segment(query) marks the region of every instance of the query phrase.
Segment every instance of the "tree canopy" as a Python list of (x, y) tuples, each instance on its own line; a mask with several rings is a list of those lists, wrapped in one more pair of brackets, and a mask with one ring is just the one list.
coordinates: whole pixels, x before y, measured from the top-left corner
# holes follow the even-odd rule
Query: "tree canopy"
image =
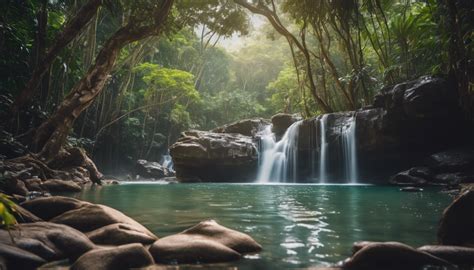
[[(2, 92), (2, 117), (9, 120), (4, 128), (19, 136), (36, 127), (35, 141), (40, 148), (53, 139), (86, 147), (99, 162), (111, 167), (138, 158), (157, 159), (185, 129), (208, 129), (245, 118), (256, 117), (268, 118), (277, 112), (299, 113), (308, 118), (324, 112), (354, 110), (371, 104), (379, 89), (426, 74), (439, 74), (456, 79), (466, 112), (472, 114), (472, 77), (468, 72), (473, 53), (472, 36), (473, 23), (472, 2), (465, 0), (389, 1), (375, 0), (327, 1), (274, 0), (134, 1), (65, 0), (19, 1), (7, 0), (1, 2), (0, 27), (0, 54), (6, 56), (0, 58), (0, 88)], [(52, 135), (67, 118), (68, 124), (62, 128), (60, 138)], [(73, 101), (76, 94), (84, 96)], [(86, 98), (85, 90), (92, 93)]]

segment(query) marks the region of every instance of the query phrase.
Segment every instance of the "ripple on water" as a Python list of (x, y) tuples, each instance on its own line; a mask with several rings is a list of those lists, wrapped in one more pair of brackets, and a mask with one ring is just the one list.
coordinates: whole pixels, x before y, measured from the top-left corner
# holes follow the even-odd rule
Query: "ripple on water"
[(223, 265), (243, 269), (275, 269), (304, 268), (317, 265), (324, 266), (340, 261), (350, 255), (353, 242), (363, 240), (380, 241), (397, 240), (416, 246), (436, 241), (436, 228), (441, 211), (448, 205), (451, 200), (448, 195), (439, 193), (435, 190), (427, 189), (421, 194), (399, 192), (397, 188), (373, 186), (269, 185), (207, 184), (182, 184), (166, 185), (133, 184), (110, 186), (85, 190), (76, 196), (82, 199), (116, 208), (140, 222), (161, 237), (179, 232), (203, 220), (212, 218), (224, 226), (248, 233), (264, 247), (260, 254), (245, 256), (245, 260)]

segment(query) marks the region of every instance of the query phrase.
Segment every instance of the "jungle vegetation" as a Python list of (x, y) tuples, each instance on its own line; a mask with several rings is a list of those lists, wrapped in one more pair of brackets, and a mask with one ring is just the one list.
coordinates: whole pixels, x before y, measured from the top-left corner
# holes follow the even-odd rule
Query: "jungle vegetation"
[(208, 130), (223, 124), (251, 117), (270, 117), (278, 112), (299, 113), (305, 117), (331, 112), (357, 109), (370, 105), (378, 91), (387, 86), (429, 74), (447, 76), (457, 83), (461, 103), (472, 120), (474, 104), (472, 71), (474, 17), (472, 0), (216, 0), (20, 0), (1, 0), (0, 5), (0, 83), (2, 128), (29, 143), (31, 150), (45, 160), (52, 159), (64, 144), (84, 146), (105, 171), (140, 158), (156, 160), (183, 131), (189, 129)]

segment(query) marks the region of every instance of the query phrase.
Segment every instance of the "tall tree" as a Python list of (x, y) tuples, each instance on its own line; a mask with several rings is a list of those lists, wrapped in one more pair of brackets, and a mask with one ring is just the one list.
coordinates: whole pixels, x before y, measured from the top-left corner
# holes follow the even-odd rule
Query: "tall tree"
[(445, 21), (445, 31), (447, 32), (449, 40), (448, 44), (449, 64), (449, 69), (450, 75), (454, 77), (457, 83), (459, 96), (461, 105), (471, 122), (474, 122), (474, 80), (472, 63), (470, 67), (468, 62), (472, 62), (474, 47), (472, 40), (474, 22), (473, 15), (474, 9), (471, 1), (457, 0), (443, 0), (442, 3), (448, 12)]
[[(299, 39), (288, 30), (283, 24), (276, 11), (276, 5), (273, 0), (270, 0), (271, 8), (260, 1), (255, 5), (250, 3), (245, 0), (234, 0), (234, 2), (244, 7), (253, 13), (265, 16), (277, 32), (286, 38), (293, 53), (294, 47), (296, 47), (303, 55), (306, 63), (304, 64), (309, 87), (312, 95), (314, 99), (323, 112), (332, 112), (332, 109), (328, 103), (323, 99), (318, 91), (316, 83), (313, 76), (313, 68), (311, 64), (311, 55), (306, 45), (305, 32), (301, 31), (301, 39)], [(298, 68), (298, 66), (295, 59), (295, 68)]]
[[(62, 50), (75, 38), (80, 34), (85, 27), (95, 15), (102, 4), (103, 0), (89, 0), (66, 25), (63, 30), (56, 38), (52, 46), (51, 45), (44, 57), (40, 54), (37, 55), (38, 60), (33, 71), (30, 79), (17, 97), (12, 106), (12, 111), (15, 113), (29, 102), (30, 102), (44, 75)], [(46, 28), (46, 18), (39, 18), (38, 22), (40, 25), (40, 29)], [(45, 10), (40, 12), (39, 16), (45, 16)], [(45, 2), (43, 9), (46, 9), (46, 4)], [(45, 43), (44, 39), (41, 43)], [(39, 38), (44, 38), (39, 35)]]
[(90, 106), (95, 99), (101, 92), (106, 84), (110, 74), (122, 48), (128, 44), (152, 36), (156, 36), (160, 34), (163, 29), (166, 20), (169, 14), (173, 4), (173, 0), (164, 0), (157, 3), (153, 1), (141, 0), (143, 1), (134, 1), (127, 6), (130, 10), (130, 16), (126, 24), (118, 29), (105, 43), (96, 58), (95, 62), (84, 76), (73, 88), (49, 119), (42, 124), (36, 131), (33, 140), (33, 150), (39, 152), (40, 159), (48, 161), (53, 158), (59, 151), (63, 145), (72, 127), (74, 122), (85, 109)]

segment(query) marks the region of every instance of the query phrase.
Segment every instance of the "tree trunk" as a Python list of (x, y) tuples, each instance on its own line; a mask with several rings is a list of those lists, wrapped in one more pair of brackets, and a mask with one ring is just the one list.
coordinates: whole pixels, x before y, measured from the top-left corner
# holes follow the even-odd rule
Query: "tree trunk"
[[(37, 28), (35, 38), (34, 68), (40, 65), (45, 54), (46, 48), (47, 25), (48, 17), (48, 0), (41, 0), (41, 7), (36, 16), (37, 22)], [(49, 76), (45, 76), (40, 82), (41, 96), (42, 103), (44, 99), (48, 90), (49, 82)]]
[(265, 16), (270, 23), (277, 32), (286, 38), (290, 46), (294, 45), (303, 53), (305, 61), (306, 76), (308, 79), (308, 83), (313, 97), (315, 101), (323, 112), (327, 113), (332, 112), (332, 108), (318, 95), (317, 90), (316, 83), (313, 77), (311, 63), (311, 59), (310, 54), (307, 48), (303, 37), (301, 42), (282, 24), (277, 14), (266, 6), (258, 5), (253, 5), (245, 0), (234, 0), (235, 3), (247, 9), (253, 13)]
[(446, 32), (449, 33), (449, 45), (448, 49), (449, 61), (449, 73), (454, 76), (458, 87), (459, 102), (466, 115), (471, 123), (474, 123), (474, 94), (472, 84), (472, 71), (469, 67), (469, 55), (464, 37), (468, 37), (470, 35), (462, 28), (461, 23), (466, 20), (463, 17), (464, 14), (468, 14), (469, 6), (468, 1), (445, 0), (445, 4), (448, 12), (448, 16), (446, 28)]
[(172, 0), (165, 0), (157, 14), (153, 25), (137, 27), (130, 23), (116, 31), (108, 40), (104, 45), (96, 58), (95, 64), (89, 68), (87, 73), (73, 88), (60, 105), (55, 113), (37, 129), (32, 145), (34, 151), (39, 152), (42, 160), (50, 160), (59, 152), (73, 126), (74, 122), (85, 109), (90, 106), (97, 96), (103, 89), (107, 81), (119, 54), (120, 50), (126, 45), (132, 42), (137, 41), (152, 35), (158, 35), (174, 1)]
[(102, 0), (91, 0), (81, 8), (73, 19), (66, 25), (64, 29), (57, 37), (53, 45), (51, 46), (46, 54), (34, 69), (31, 77), (16, 99), (12, 106), (12, 112), (15, 113), (29, 102), (30, 102), (38, 86), (42, 79), (44, 74), (48, 71), (50, 66), (62, 50), (65, 47), (82, 31), (85, 26), (94, 16), (102, 3)]

